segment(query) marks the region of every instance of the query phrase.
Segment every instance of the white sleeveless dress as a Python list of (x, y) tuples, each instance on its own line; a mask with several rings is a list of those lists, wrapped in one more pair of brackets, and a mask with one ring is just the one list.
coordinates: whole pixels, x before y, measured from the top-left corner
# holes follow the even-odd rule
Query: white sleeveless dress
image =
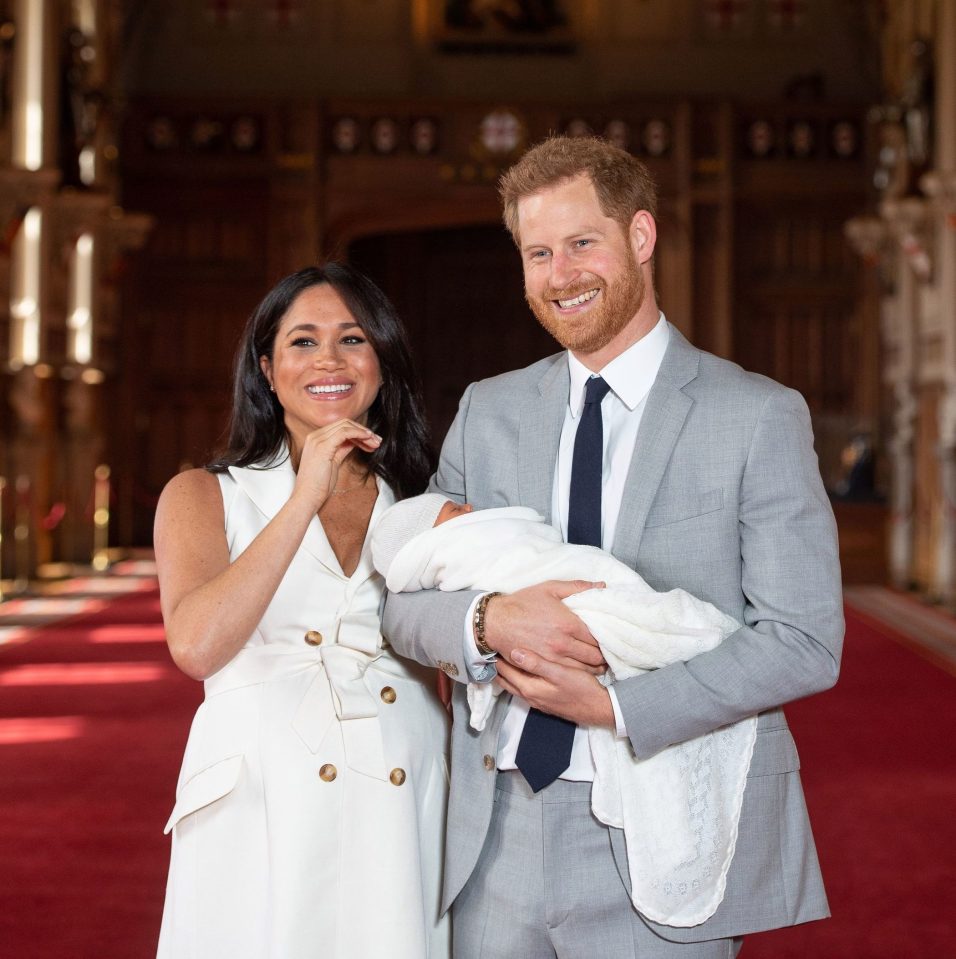
[[(168, 830), (174, 834), (158, 957), (167, 959), (449, 959), (450, 921), (439, 916), (442, 853), (447, 787), (448, 716), (435, 695), (434, 674), (392, 654), (379, 633), (384, 582), (372, 567), (367, 536), (355, 574), (346, 578), (316, 517), (257, 629), (233, 660), (205, 683), (205, 696), (192, 725)], [(288, 499), (295, 480), (288, 458), (269, 469), (233, 468), (220, 476), (230, 557), (235, 560)], [(395, 497), (382, 482), (369, 528)]]

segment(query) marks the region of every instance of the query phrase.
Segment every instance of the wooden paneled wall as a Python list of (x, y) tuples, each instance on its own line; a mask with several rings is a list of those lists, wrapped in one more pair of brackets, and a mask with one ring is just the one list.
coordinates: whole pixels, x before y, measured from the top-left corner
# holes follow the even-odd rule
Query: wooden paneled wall
[[(556, 348), (523, 303), (519, 260), (501, 223), (494, 181), (525, 147), (552, 131), (613, 132), (650, 165), (663, 190), (656, 279), (665, 314), (698, 344), (803, 390), (816, 418), (825, 471), (832, 468), (859, 407), (860, 382), (876, 380), (878, 368), (860, 370), (855, 339), (856, 264), (842, 243), (842, 220), (861, 204), (864, 193), (864, 126), (859, 107), (826, 108), (804, 104), (742, 105), (665, 101), (569, 106), (352, 100), (302, 104), (151, 99), (133, 103), (124, 146), (124, 201), (157, 217), (156, 233), (125, 281), (123, 355), (114, 408), (121, 532), (125, 542), (148, 542), (152, 504), (164, 483), (180, 466), (206, 461), (224, 429), (232, 354), (243, 320), (274, 280), (300, 266), (330, 254), (350, 258), (383, 285), (406, 319), (424, 378), (429, 415), (440, 440), (469, 381), (534, 361)], [(833, 133), (837, 123), (846, 123), (856, 142), (842, 154)], [(790, 142), (799, 123), (805, 128), (797, 148)], [(422, 119), (433, 138), (420, 138)], [(377, 140), (385, 121), (390, 135)]]
[(120, 529), (135, 542), (149, 543), (151, 535), (152, 509), (163, 484), (179, 469), (207, 462), (224, 429), (228, 415), (231, 366), (240, 331), (245, 319), (269, 285), (267, 243), (269, 215), (268, 184), (259, 179), (238, 178), (225, 181), (212, 177), (174, 183), (150, 180), (131, 186), (131, 201), (158, 213), (157, 226), (145, 253), (128, 279), (121, 338), (122, 364), (113, 409), (113, 436), (120, 439), (112, 458), (123, 465), (116, 473)]

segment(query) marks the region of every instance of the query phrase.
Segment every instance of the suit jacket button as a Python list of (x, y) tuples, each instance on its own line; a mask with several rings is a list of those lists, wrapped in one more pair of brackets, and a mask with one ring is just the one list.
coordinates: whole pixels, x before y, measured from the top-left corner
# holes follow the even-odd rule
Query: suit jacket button
[(316, 630), (310, 630), (303, 636), (306, 643), (312, 646), (317, 646), (321, 644), (323, 640), (322, 634)]
[(495, 759), (490, 754), (486, 754), (483, 758), (483, 764), (485, 769), (490, 771), (495, 769), (496, 767)]
[(328, 782), (334, 781), (337, 775), (337, 768), (332, 764), (324, 764), (319, 771), (319, 776), (323, 781)]
[(400, 786), (406, 781), (406, 774), (404, 770), (400, 768), (394, 768), (389, 775), (389, 778), (392, 784), (396, 786)]
[(396, 691), (390, 685), (382, 688), (380, 695), (381, 698), (385, 703), (390, 704), (395, 702), (397, 697)]

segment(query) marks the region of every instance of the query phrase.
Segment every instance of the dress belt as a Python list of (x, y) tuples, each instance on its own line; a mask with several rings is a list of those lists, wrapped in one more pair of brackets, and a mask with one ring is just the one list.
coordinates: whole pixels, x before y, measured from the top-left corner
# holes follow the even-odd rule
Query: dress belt
[(318, 751), (333, 722), (337, 720), (341, 729), (346, 763), (353, 771), (384, 781), (388, 778), (376, 697), (370, 693), (364, 682), (366, 670), (384, 654), (380, 648), (371, 653), (335, 643), (302, 649), (276, 644), (243, 648), (227, 665), (204, 682), (207, 700), (228, 691), (290, 678), (305, 672), (313, 672), (314, 676), (297, 708), (291, 726), (313, 754)]

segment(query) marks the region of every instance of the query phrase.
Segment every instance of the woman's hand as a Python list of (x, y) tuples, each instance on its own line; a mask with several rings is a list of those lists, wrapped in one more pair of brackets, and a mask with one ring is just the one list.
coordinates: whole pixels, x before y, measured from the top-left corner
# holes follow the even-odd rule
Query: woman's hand
[(298, 494), (311, 500), (313, 510), (317, 512), (337, 485), (341, 465), (355, 448), (371, 453), (381, 445), (382, 438), (365, 426), (348, 419), (344, 419), (312, 432), (307, 436), (299, 457), (294, 495)]
[(370, 453), (379, 447), (382, 439), (362, 424), (346, 419), (309, 433), (301, 451), (293, 494), (236, 560), (231, 560), (226, 537), (222, 495), (216, 477), (204, 470), (191, 470), (177, 475), (166, 485), (157, 508), (154, 539), (167, 641), (174, 660), (183, 671), (197, 679), (206, 679), (231, 660), (253, 632), (277, 590), (310, 522), (337, 484), (342, 463), (356, 447)]

